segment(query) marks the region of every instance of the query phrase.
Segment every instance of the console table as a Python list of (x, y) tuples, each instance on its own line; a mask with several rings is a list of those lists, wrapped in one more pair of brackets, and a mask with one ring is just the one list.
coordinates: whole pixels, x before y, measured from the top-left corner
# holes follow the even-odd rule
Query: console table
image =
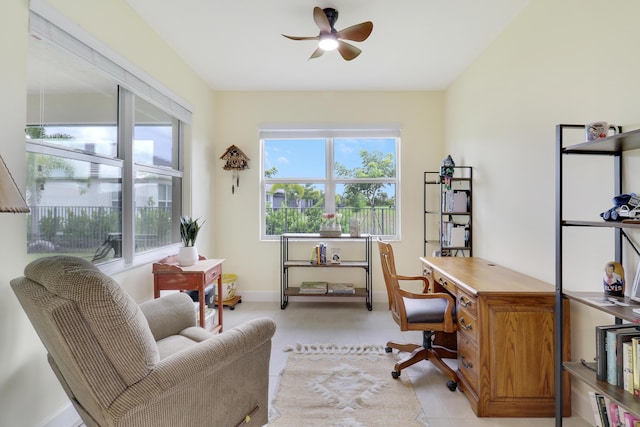
[[(553, 417), (555, 412), (554, 370), (555, 328), (555, 287), (550, 284), (479, 258), (471, 257), (420, 257), (425, 275), (443, 286), (456, 299), (458, 364), (458, 386), (468, 399), (476, 415), (480, 417)], [(564, 416), (571, 416), (569, 375), (563, 381)], [(569, 345), (563, 347), (564, 360), (569, 360)], [(565, 343), (570, 343), (568, 326), (564, 328), (566, 336)], [(563, 321), (568, 325), (569, 317), (567, 308)]]
[[(207, 259), (201, 256), (198, 262), (191, 266), (179, 266), (177, 256), (171, 256), (153, 264), (154, 284), (154, 297), (159, 298), (161, 290), (177, 290), (181, 291), (190, 290), (197, 290), (199, 293), (199, 312), (200, 326), (205, 327), (205, 288), (210, 284), (217, 280), (217, 295), (222, 295), (222, 264), (225, 259)], [(222, 299), (217, 298), (218, 323), (210, 330), (222, 332), (223, 318), (223, 306)]]

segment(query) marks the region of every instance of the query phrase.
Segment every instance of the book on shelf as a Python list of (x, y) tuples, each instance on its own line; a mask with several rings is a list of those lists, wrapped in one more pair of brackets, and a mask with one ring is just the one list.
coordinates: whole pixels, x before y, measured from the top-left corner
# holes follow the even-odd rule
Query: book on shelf
[(622, 386), (621, 378), (622, 362), (622, 343), (626, 340), (630, 341), (633, 336), (640, 336), (639, 331), (634, 327), (624, 327), (619, 329), (612, 329), (607, 331), (607, 346), (606, 350), (607, 354), (607, 382), (612, 385), (617, 386)]
[[(602, 395), (596, 392), (596, 396), (601, 423), (603, 427), (610, 427), (608, 411), (607, 409), (608, 403), (607, 399)], [(613, 426), (616, 427), (618, 426)]]
[(607, 407), (607, 412), (609, 419), (609, 425), (612, 427), (617, 427), (623, 424), (619, 414), (620, 408), (618, 404), (608, 399), (605, 400), (609, 400)]
[(629, 412), (625, 412), (624, 414), (623, 421), (623, 426), (626, 427), (635, 427), (639, 425), (640, 425), (640, 417), (637, 416)]
[(617, 364), (616, 362), (617, 374), (617, 386), (622, 387), (624, 386), (625, 367), (624, 362), (624, 344), (631, 342), (632, 338), (640, 336), (640, 331), (637, 330), (633, 331), (618, 333), (616, 336), (616, 356)]
[(313, 294), (327, 294), (327, 282), (323, 281), (306, 281), (301, 283), (300, 288), (300, 293)]
[(598, 393), (591, 391), (589, 391), (589, 398), (591, 405), (594, 419), (594, 423), (595, 427), (603, 427), (601, 419), (599, 406), (598, 399), (597, 397)]
[(353, 283), (329, 283), (328, 286), (328, 293), (337, 294), (354, 294), (355, 292), (355, 288)]
[(450, 231), (450, 246), (455, 247), (462, 247), (466, 246), (465, 243), (466, 230), (464, 226), (454, 226)]
[[(598, 380), (603, 381), (607, 381), (607, 331), (620, 329), (626, 326), (619, 324), (614, 324), (612, 325), (601, 325), (595, 327), (596, 363), (596, 375)], [(635, 328), (633, 325), (629, 325), (625, 328)]]
[(442, 200), (443, 204), (442, 209), (443, 212), (453, 212), (464, 213), (468, 212), (469, 208), (469, 204), (470, 190), (447, 190), (444, 195)]
[(624, 390), (632, 394), (634, 393), (634, 383), (633, 360), (633, 344), (632, 340), (622, 344), (623, 349), (622, 366), (623, 368), (622, 383)]
[(468, 201), (469, 197), (467, 191), (454, 191), (453, 198), (453, 207), (452, 212), (468, 212)]
[(639, 354), (640, 346), (640, 337), (633, 337), (632, 340), (632, 347), (633, 383), (633, 392), (634, 396), (640, 396), (640, 352)]
[(314, 246), (311, 256), (310, 260), (312, 264), (326, 264), (326, 257), (327, 247), (324, 242), (320, 242)]

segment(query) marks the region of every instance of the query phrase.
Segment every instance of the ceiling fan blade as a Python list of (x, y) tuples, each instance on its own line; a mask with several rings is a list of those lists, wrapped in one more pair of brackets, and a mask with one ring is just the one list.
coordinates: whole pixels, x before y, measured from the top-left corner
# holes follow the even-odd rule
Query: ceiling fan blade
[(306, 37), (290, 36), (282, 34), (285, 37), (292, 40), (319, 40), (319, 36)]
[(313, 17), (316, 24), (322, 32), (326, 32), (330, 33), (332, 29), (329, 21), (325, 13), (321, 8), (316, 6), (313, 11)]
[(367, 39), (371, 33), (373, 28), (373, 24), (370, 20), (359, 24), (354, 25), (337, 32), (338, 38), (354, 41), (361, 42)]
[(324, 51), (323, 49), (319, 48), (317, 48), (308, 59), (310, 60), (316, 58), (317, 58), (323, 55)]
[(357, 57), (362, 51), (358, 48), (345, 42), (339, 40), (337, 49), (345, 61), (349, 61)]

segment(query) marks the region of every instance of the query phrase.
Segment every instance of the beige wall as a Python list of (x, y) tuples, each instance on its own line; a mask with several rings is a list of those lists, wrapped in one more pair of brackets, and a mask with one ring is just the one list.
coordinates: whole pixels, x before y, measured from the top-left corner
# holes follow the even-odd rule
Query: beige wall
[[(218, 92), (216, 122), (216, 159), (221, 156), (228, 145), (235, 144), (250, 158), (250, 169), (240, 172), (240, 185), (235, 194), (231, 194), (231, 173), (222, 169), (223, 161), (218, 159), (211, 163), (215, 170), (216, 233), (218, 237), (214, 242), (215, 252), (226, 258), (224, 270), (238, 274), (238, 286), (242, 289), (273, 295), (279, 286), (279, 250), (277, 241), (260, 241), (259, 182), (260, 160), (258, 129), (261, 124), (276, 123), (323, 125), (329, 123), (338, 125), (396, 123), (401, 125), (401, 201), (402, 241), (397, 244), (398, 269), (419, 273), (420, 267), (417, 258), (422, 252), (423, 171), (437, 169), (442, 161), (442, 92)], [(384, 293), (384, 286), (376, 262), (377, 252), (374, 251), (374, 292)]]
[[(208, 165), (211, 154), (208, 148), (213, 136), (213, 126), (210, 119), (215, 112), (213, 92), (141, 21), (124, 0), (85, 2), (69, 0), (53, 0), (34, 6), (46, 9), (54, 8), (54, 15), (61, 15), (63, 21), (70, 20), (77, 23), (72, 26), (88, 32), (100, 43), (127, 60), (193, 106), (195, 112), (192, 125), (187, 130), (186, 162), (188, 170), (198, 177), (198, 194), (193, 194), (187, 185), (187, 207), (193, 195), (193, 215), (208, 216), (209, 197), (200, 197), (209, 194), (211, 178)], [(68, 406), (68, 400), (46, 361), (44, 349), (10, 289), (8, 281), (21, 274), (26, 261), (26, 221), (24, 215), (0, 214), (0, 233), (4, 241), (0, 262), (0, 409), (3, 425), (22, 426), (39, 426)], [(26, 122), (26, 74), (28, 35), (28, 14), (29, 2), (25, 0), (5, 0), (0, 7), (0, 51), (4, 52), (0, 71), (0, 90), (3, 94), (0, 106), (0, 126), (4, 138), (0, 142), (0, 153), (9, 165), (19, 186), (24, 189), (25, 171), (24, 126)], [(146, 265), (114, 276), (137, 302), (152, 298), (152, 281), (150, 266)], [(203, 251), (209, 252), (209, 238), (199, 242)], [(215, 238), (215, 229), (209, 228), (209, 237)], [(191, 184), (191, 174), (187, 174), (186, 183)], [(118, 31), (114, 31), (114, 22), (118, 22)]]
[[(446, 92), (445, 137), (447, 147), (454, 157), (474, 166), (475, 255), (484, 257), (553, 283), (555, 270), (555, 125), (559, 123), (581, 123), (604, 120), (621, 125), (627, 130), (640, 128), (640, 58), (636, 53), (640, 32), (637, 22), (640, 11), (640, 3), (632, 0), (609, 2), (601, 0), (534, 0), (512, 24), (465, 72)], [(581, 159), (579, 165), (571, 158), (567, 163), (567, 171), (575, 177), (568, 181), (579, 185), (566, 192), (566, 210), (579, 219), (599, 219), (598, 214), (612, 206), (611, 162)], [(600, 291), (603, 266), (613, 256), (610, 232), (570, 229), (566, 257), (575, 259), (568, 264), (568, 289)], [(593, 325), (609, 323), (612, 319), (578, 308), (571, 313), (576, 323), (572, 329), (574, 345), (573, 358), (591, 360), (594, 355)], [(637, 155), (626, 163), (628, 190), (639, 192), (639, 176), (636, 171)], [(584, 418), (591, 417), (586, 403), (573, 399)], [(632, 282), (636, 258), (630, 257), (626, 280)], [(578, 391), (577, 398), (584, 399), (587, 393)], [(584, 134), (578, 132), (576, 143)]]

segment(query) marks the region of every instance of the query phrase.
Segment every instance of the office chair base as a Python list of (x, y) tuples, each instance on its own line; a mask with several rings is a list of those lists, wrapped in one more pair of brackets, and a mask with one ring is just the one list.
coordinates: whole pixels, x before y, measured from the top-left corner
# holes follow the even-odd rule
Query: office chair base
[[(429, 348), (415, 344), (398, 343), (390, 340), (386, 345), (385, 350), (388, 353), (395, 349), (401, 352), (409, 352), (410, 354), (395, 364), (394, 369), (391, 374), (394, 379), (399, 378), (402, 370), (414, 364), (423, 360), (428, 360), (437, 368), (448, 377), (447, 387), (452, 391), (456, 391), (458, 378), (456, 372), (443, 361), (439, 355), (437, 349)], [(454, 354), (456, 352), (446, 350)]]

